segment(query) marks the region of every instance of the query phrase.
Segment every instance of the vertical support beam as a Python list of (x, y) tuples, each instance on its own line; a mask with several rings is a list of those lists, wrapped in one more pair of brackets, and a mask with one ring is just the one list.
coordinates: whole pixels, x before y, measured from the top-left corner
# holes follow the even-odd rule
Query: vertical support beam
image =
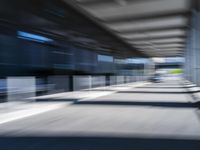
[(73, 91), (74, 87), (72, 86), (74, 85), (73, 80), (73, 75), (70, 75), (69, 78), (69, 91)]
[(105, 78), (105, 82), (106, 86), (110, 86), (110, 82), (111, 84), (110, 79), (110, 75), (106, 74)]
[(200, 45), (199, 41), (200, 37), (200, 13), (195, 11), (193, 12), (191, 28), (189, 33), (188, 34), (187, 44), (185, 52), (185, 56), (186, 60), (185, 65), (185, 73), (186, 79), (187, 79), (198, 85), (200, 85), (200, 59)]
[(200, 41), (199, 43), (200, 37), (200, 12), (197, 12), (196, 25), (196, 70), (197, 76), (196, 74), (197, 80), (196, 84), (199, 86), (200, 86)]

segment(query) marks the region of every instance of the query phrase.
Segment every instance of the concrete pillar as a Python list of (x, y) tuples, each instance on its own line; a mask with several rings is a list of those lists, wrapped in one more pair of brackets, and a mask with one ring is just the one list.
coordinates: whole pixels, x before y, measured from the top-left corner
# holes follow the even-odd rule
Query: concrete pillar
[(190, 32), (188, 34), (187, 39), (187, 43), (185, 53), (185, 60), (186, 58), (185, 67), (185, 75), (186, 79), (187, 79), (200, 86), (200, 41), (199, 43), (200, 37), (200, 13), (195, 11), (193, 12), (192, 23), (190, 28)]
[(200, 85), (200, 41), (199, 43), (200, 39), (200, 12), (197, 12), (196, 27), (196, 42), (195, 40), (196, 44), (196, 79), (197, 79), (196, 83), (199, 87)]

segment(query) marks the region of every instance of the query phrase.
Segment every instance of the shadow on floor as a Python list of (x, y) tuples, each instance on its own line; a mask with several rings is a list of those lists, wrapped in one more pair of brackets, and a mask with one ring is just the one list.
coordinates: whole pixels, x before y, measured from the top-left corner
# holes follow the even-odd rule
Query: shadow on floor
[(153, 88), (157, 89), (160, 88), (158, 89), (163, 89), (161, 88), (166, 89), (180, 89), (185, 88), (183, 89), (187, 88), (185, 89), (190, 88), (196, 87), (197, 86), (186, 87), (182, 86), (178, 87), (168, 86), (144, 86), (142, 87), (136, 87), (138, 88), (142, 88), (140, 89), (145, 88), (155, 89)]
[(146, 94), (144, 93), (155, 94), (185, 94), (196, 93), (200, 92), (200, 91), (169, 91), (171, 92), (165, 91), (167, 92), (163, 91), (119, 91), (116, 93), (141, 93)]
[(35, 99), (36, 102), (76, 102), (79, 100), (77, 99), (72, 99), (74, 98), (66, 99), (68, 98), (63, 99), (55, 98), (57, 99), (53, 98), (49, 98), (45, 99)]
[(180, 102), (168, 102), (148, 101), (144, 102), (140, 101), (112, 101), (108, 100), (98, 101), (94, 100), (96, 101), (81, 101), (73, 103), (72, 105), (113, 105), (130, 106), (145, 106), (150, 107), (148, 106), (155, 107), (162, 107), (179, 108), (199, 108), (199, 103)]
[(151, 138), (134, 138), (112, 137), (97, 137), (93, 136), (95, 137), (0, 137), (0, 149), (3, 150), (199, 150), (200, 145), (200, 141), (198, 140), (177, 139), (173, 139)]
[(92, 91), (98, 91), (96, 92), (101, 91), (105, 91), (103, 92), (108, 91), (115, 91), (117, 90), (107, 89), (92, 89), (88, 90), (81, 90), (85, 92)]

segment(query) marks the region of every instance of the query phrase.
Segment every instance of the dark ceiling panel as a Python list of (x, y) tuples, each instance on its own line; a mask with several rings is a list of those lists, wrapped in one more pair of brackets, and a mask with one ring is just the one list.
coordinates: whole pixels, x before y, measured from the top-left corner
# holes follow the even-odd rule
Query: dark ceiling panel
[[(0, 9), (0, 24), (8, 24), (12, 27), (18, 29), (22, 29), (50, 36), (56, 40), (61, 40), (66, 41), (79, 46), (87, 47), (91, 50), (97, 51), (103, 53), (110, 53), (114, 55), (121, 55), (125, 57), (132, 56), (144, 56), (144, 54), (135, 50), (135, 49), (122, 41), (115, 36), (105, 30), (100, 26), (70, 6), (65, 3), (61, 0), (11, 0), (5, 0), (7, 9)], [(14, 12), (11, 8), (16, 10)], [(9, 6), (12, 5), (12, 7)]]

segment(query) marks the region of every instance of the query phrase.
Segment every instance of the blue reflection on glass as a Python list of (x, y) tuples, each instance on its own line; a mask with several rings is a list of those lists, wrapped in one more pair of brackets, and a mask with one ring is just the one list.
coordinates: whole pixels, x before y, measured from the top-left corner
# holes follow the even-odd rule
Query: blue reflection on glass
[(43, 42), (41, 43), (48, 42), (52, 42), (53, 40), (46, 37), (34, 34), (26, 32), (21, 31), (17, 31), (17, 34), (18, 38), (29, 40), (39, 42)]
[(98, 55), (98, 59), (97, 57), (98, 61), (107, 62), (113, 62), (113, 57), (112, 56), (104, 55)]

